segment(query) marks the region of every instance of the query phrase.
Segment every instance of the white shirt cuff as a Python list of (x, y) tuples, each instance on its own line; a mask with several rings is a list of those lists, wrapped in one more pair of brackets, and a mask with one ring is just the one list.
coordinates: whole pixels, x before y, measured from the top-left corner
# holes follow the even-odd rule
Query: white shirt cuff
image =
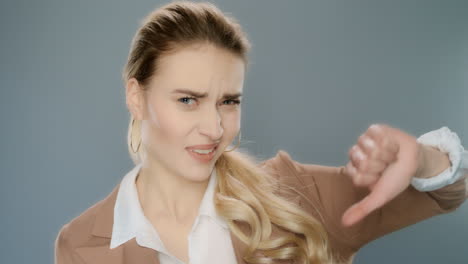
[(444, 127), (424, 134), (417, 139), (418, 142), (422, 144), (432, 146), (437, 148), (444, 153), (448, 153), (452, 166), (448, 168), (435, 177), (427, 178), (421, 178), (413, 177), (411, 183), (415, 189), (426, 192), (442, 188), (455, 182), (464, 177), (464, 169), (468, 169), (468, 151), (465, 151), (458, 136), (448, 128), (444, 126)]

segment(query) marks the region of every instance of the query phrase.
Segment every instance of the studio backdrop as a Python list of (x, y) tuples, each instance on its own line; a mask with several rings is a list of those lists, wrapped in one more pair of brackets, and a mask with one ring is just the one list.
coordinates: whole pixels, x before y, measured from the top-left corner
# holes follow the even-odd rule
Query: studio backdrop
[[(251, 65), (245, 79), (242, 112), (242, 147), (264, 160), (271, 157), (279, 150), (286, 150), (293, 159), (305, 163), (335, 166), (345, 165), (348, 160), (347, 152), (369, 125), (378, 122), (397, 127), (416, 136), (446, 126), (458, 134), (464, 146), (468, 148), (468, 0), (401, 0), (389, 1), (361, 0), (281, 1), (215, 0), (214, 4), (237, 19), (247, 33), (253, 46), (250, 56)], [(0, 106), (1, 123), (0, 192), (2, 236), (0, 250), (0, 263), (52, 263), (55, 238), (60, 228), (91, 205), (104, 198), (133, 166), (127, 152), (126, 137), (129, 114), (126, 108), (121, 72), (127, 56), (131, 39), (143, 17), (166, 1), (103, 1), (44, 1), (1, 1), (0, 6), (0, 31), (1, 83)], [(356, 264), (375, 263), (385, 264), (402, 263), (468, 263), (468, 209), (465, 203), (456, 213), (437, 216), (381, 238), (365, 246), (354, 259)]]

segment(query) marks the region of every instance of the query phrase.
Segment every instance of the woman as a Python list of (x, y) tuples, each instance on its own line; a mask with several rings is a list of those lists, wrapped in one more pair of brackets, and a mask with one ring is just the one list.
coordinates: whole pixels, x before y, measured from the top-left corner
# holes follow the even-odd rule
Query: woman
[[(244, 151), (236, 150), (240, 140), (241, 97), (250, 44), (238, 24), (209, 3), (171, 2), (148, 15), (135, 35), (123, 74), (126, 90), (126, 102), (131, 115), (128, 142), (130, 154), (136, 166), (130, 171), (108, 196), (62, 227), (56, 240), (56, 263), (323, 263), (351, 263), (353, 255), (365, 244), (383, 235), (438, 214), (454, 211), (466, 198), (466, 189), (459, 163), (453, 165), (444, 152), (419, 141), (401, 130), (385, 125), (372, 125), (349, 151), (350, 161), (345, 167), (333, 167), (298, 163), (286, 151), (280, 151), (273, 158), (260, 162)], [(443, 173), (451, 178), (436, 189), (425, 192), (421, 186), (430, 179), (440, 179)], [(227, 147), (237, 137), (238, 144), (233, 148)]]

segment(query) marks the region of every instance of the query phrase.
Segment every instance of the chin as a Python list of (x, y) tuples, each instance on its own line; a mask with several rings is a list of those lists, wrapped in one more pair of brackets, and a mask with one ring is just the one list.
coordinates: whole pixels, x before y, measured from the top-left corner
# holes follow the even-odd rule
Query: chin
[(189, 169), (189, 174), (184, 174), (186, 175), (185, 178), (190, 181), (195, 182), (203, 182), (208, 181), (212, 173), (212, 170), (215, 169), (214, 166), (207, 166), (205, 167), (201, 167)]

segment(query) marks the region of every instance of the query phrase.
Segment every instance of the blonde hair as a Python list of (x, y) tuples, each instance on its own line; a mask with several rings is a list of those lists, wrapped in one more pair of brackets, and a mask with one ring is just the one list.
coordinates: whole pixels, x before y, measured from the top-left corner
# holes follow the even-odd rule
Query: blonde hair
[[(270, 263), (274, 260), (294, 260), (298, 263), (334, 263), (328, 243), (328, 236), (322, 224), (298, 205), (275, 193), (280, 183), (277, 179), (258, 166), (258, 160), (246, 151), (238, 149), (230, 152), (224, 152), (216, 162), (216, 167), (218, 178), (215, 194), (215, 206), (218, 214), (226, 220), (234, 235), (248, 246), (243, 259), (249, 263)], [(213, 4), (205, 2), (174, 1), (151, 12), (142, 22), (132, 41), (130, 52), (122, 76), (124, 82), (133, 77), (137, 79), (143, 89), (158, 71), (157, 62), (160, 57), (191, 44), (208, 43), (227, 50), (243, 59), (247, 68), (248, 63), (247, 54), (251, 47), (246, 35), (234, 18), (224, 14)], [(132, 118), (128, 130), (128, 147), (131, 157), (135, 164), (141, 162), (145, 154), (144, 146), (135, 154), (131, 146), (132, 142), (138, 142), (140, 133), (139, 126), (132, 128)], [(288, 231), (276, 238), (271, 238), (273, 224), (283, 230)], [(246, 235), (240, 228), (239, 223), (246, 224), (252, 231)]]

